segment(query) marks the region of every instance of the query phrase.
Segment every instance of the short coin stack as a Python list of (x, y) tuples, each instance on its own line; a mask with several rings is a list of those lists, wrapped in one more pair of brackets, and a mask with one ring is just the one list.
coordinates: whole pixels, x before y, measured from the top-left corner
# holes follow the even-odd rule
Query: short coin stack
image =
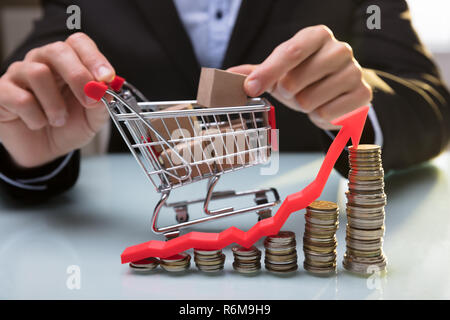
[(306, 220), (303, 242), (303, 248), (305, 256), (304, 266), (305, 270), (315, 274), (329, 274), (336, 271), (336, 248), (337, 246), (336, 231), (338, 227), (338, 221), (339, 211), (338, 207), (335, 203), (327, 201), (315, 201), (306, 208), (305, 222)]
[(266, 269), (272, 272), (277, 273), (287, 273), (295, 271), (298, 269), (297, 260), (296, 242), (295, 237), (295, 233), (288, 231), (281, 231), (276, 235), (267, 237), (264, 242), (265, 252), (265, 265)]
[(238, 245), (233, 247), (232, 250), (234, 256), (234, 260), (233, 267), (237, 272), (242, 273), (255, 273), (261, 269), (261, 251), (254, 246), (249, 247), (251, 248), (246, 248)]
[(222, 252), (222, 250), (208, 250), (194, 249), (194, 260), (199, 270), (205, 272), (217, 272), (223, 270), (225, 260), (225, 256)]
[(169, 272), (179, 272), (187, 270), (190, 266), (190, 263), (191, 257), (189, 254), (182, 252), (182, 253), (174, 255), (170, 257), (160, 259), (160, 264), (163, 269)]
[(159, 265), (159, 260), (156, 258), (151, 258), (148, 258), (133, 262), (132, 261), (129, 265), (134, 271), (141, 272), (145, 272), (150, 271), (154, 269)]
[(384, 192), (384, 172), (382, 167), (381, 152), (380, 146), (374, 145), (359, 145), (357, 148), (349, 147), (349, 162), (350, 166), (349, 177), (349, 190), (347, 193), (347, 220), (346, 243), (347, 248), (343, 263), (344, 267), (350, 271), (361, 274), (368, 274), (375, 270), (383, 272), (386, 268), (386, 260), (382, 248), (384, 229), (384, 219), (385, 215), (384, 208), (386, 204), (386, 196)]

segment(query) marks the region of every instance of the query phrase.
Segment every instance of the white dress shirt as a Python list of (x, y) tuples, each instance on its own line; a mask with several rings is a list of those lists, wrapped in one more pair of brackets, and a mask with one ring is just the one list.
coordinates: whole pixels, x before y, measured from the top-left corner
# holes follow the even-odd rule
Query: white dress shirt
[(201, 66), (205, 67), (220, 68), (222, 64), (239, 10), (242, 0), (174, 0), (175, 5), (179, 14), (181, 20), (189, 36), (197, 58)]

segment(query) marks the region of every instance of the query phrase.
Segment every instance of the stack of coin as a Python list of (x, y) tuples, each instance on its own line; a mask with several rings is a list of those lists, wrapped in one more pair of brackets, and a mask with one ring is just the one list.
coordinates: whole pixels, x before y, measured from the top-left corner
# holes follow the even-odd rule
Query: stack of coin
[(233, 266), (234, 270), (241, 273), (253, 273), (259, 271), (261, 268), (261, 251), (254, 246), (247, 248), (238, 245), (233, 247), (232, 249), (234, 257), (234, 261)]
[(134, 271), (141, 272), (145, 272), (150, 271), (156, 268), (159, 264), (159, 260), (156, 258), (150, 257), (152, 258), (148, 258), (133, 262), (132, 261), (129, 265)]
[(277, 235), (269, 236), (265, 239), (264, 243), (265, 251), (265, 265), (266, 269), (272, 272), (277, 273), (287, 273), (295, 271), (298, 269), (297, 260), (296, 242), (295, 237), (295, 233), (288, 231), (280, 231)]
[(217, 272), (223, 270), (225, 260), (225, 256), (222, 252), (222, 250), (210, 250), (194, 249), (194, 260), (198, 269), (204, 272)]
[(163, 269), (169, 272), (179, 272), (187, 270), (190, 266), (190, 263), (191, 257), (189, 254), (182, 252), (184, 253), (177, 254), (170, 257), (160, 259), (160, 264)]
[(336, 232), (339, 222), (338, 223), (339, 210), (337, 204), (329, 201), (315, 201), (306, 208), (305, 222), (306, 220), (303, 242), (303, 248), (305, 256), (304, 266), (305, 270), (315, 274), (329, 274), (336, 271), (336, 249), (337, 245)]
[(384, 229), (384, 219), (385, 215), (384, 208), (386, 204), (386, 196), (384, 192), (384, 172), (382, 167), (381, 152), (380, 146), (374, 145), (359, 145), (358, 148), (349, 147), (349, 162), (350, 166), (349, 177), (349, 190), (347, 193), (347, 221), (346, 244), (347, 248), (343, 263), (344, 267), (348, 270), (356, 273), (365, 274), (373, 272), (373, 270), (384, 271), (386, 268), (386, 260), (382, 248)]

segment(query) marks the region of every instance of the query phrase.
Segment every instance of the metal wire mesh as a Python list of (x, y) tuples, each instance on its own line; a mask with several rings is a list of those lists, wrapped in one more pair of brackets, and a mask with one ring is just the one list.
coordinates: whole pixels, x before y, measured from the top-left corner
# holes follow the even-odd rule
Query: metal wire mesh
[(203, 108), (197, 105), (195, 101), (151, 102), (136, 102), (131, 99), (116, 99), (109, 103), (111, 115), (124, 130), (121, 132), (128, 146), (153, 184), (159, 192), (172, 189), (217, 175), (238, 170), (267, 162), (270, 156), (271, 148), (269, 136), (271, 128), (268, 123), (268, 113), (271, 107), (265, 99), (250, 99), (246, 106), (219, 108)]

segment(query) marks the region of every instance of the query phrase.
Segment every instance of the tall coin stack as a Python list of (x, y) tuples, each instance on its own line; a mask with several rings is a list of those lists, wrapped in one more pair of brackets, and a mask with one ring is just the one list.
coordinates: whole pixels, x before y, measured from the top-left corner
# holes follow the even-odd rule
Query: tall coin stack
[(382, 249), (384, 230), (384, 221), (385, 213), (384, 208), (386, 204), (386, 196), (384, 192), (384, 171), (382, 167), (381, 152), (381, 147), (376, 145), (359, 145), (357, 148), (349, 147), (349, 159), (350, 169), (348, 178), (349, 180), (347, 196), (347, 220), (346, 243), (347, 250), (344, 256), (343, 266), (349, 271), (361, 274), (368, 274), (374, 271), (385, 271), (387, 262)]
[(261, 269), (261, 251), (254, 246), (249, 247), (251, 248), (246, 248), (242, 246), (238, 245), (233, 247), (232, 250), (234, 256), (234, 260), (233, 267), (236, 272), (249, 274), (250, 273), (255, 273)]
[(265, 252), (265, 265), (266, 269), (272, 272), (277, 273), (287, 273), (295, 271), (298, 269), (297, 261), (297, 257), (295, 233), (288, 231), (280, 231), (277, 235), (271, 236), (266, 237), (264, 242)]
[(191, 257), (189, 254), (182, 252), (182, 253), (174, 255), (170, 257), (160, 259), (160, 264), (163, 269), (169, 272), (179, 272), (187, 270), (190, 266), (190, 263)]
[(208, 250), (194, 249), (194, 260), (199, 270), (205, 272), (217, 272), (223, 270), (225, 260), (225, 256), (222, 252), (222, 250)]
[(305, 258), (304, 265), (304, 269), (315, 274), (329, 274), (336, 271), (336, 249), (337, 245), (336, 232), (339, 222), (338, 223), (339, 210), (337, 204), (329, 201), (315, 201), (306, 208), (305, 222), (305, 231), (303, 241), (303, 247)]

